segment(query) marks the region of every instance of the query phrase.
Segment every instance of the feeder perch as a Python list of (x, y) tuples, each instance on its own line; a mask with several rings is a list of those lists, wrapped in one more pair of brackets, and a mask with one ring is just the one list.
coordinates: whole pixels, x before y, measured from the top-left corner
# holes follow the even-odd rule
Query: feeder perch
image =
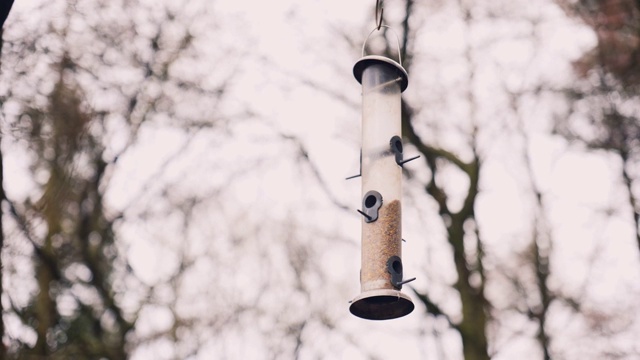
[(402, 164), (407, 161), (402, 159), (401, 125), (401, 93), (408, 87), (408, 74), (400, 63), (383, 56), (369, 55), (361, 58), (355, 65), (353, 71), (355, 77), (362, 86), (362, 141), (361, 164), (362, 188), (362, 210), (357, 210), (363, 215), (362, 226), (362, 243), (360, 280), (361, 292), (351, 303), (350, 312), (356, 316), (372, 320), (383, 320), (401, 317), (413, 311), (414, 305), (410, 298), (401, 292), (402, 285), (415, 279), (404, 280), (401, 257), (402, 239), (401, 228)]

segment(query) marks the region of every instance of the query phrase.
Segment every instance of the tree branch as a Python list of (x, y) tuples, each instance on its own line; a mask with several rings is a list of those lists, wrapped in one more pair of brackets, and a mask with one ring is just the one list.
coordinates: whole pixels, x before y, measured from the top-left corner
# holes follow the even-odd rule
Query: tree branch
[(432, 301), (426, 293), (421, 293), (417, 291), (414, 287), (410, 286), (409, 287), (425, 306), (428, 313), (436, 317), (442, 317), (446, 319), (450, 327), (457, 330), (460, 330), (457, 324), (453, 323), (450, 317), (436, 304)]
[(9, 204), (10, 212), (21, 230), (25, 237), (31, 244), (37, 257), (48, 267), (54, 277), (55, 280), (61, 281), (62, 277), (56, 261), (52, 255), (44, 251), (38, 244), (33, 237), (31, 230), (30, 231), (27, 221), (19, 213), (14, 203), (5, 196), (4, 200)]
[(335, 196), (326, 183), (322, 177), (318, 168), (310, 158), (308, 152), (306, 148), (300, 139), (293, 135), (290, 135), (279, 132), (280, 137), (295, 144), (297, 148), (299, 157), (308, 165), (312, 172), (315, 178), (322, 189), (331, 201), (336, 206), (342, 210), (351, 212), (351, 209), (347, 206), (341, 203)]

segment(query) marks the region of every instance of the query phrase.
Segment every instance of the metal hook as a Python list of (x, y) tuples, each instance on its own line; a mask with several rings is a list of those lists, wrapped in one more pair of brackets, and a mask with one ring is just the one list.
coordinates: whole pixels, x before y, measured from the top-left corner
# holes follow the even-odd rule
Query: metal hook
[(376, 0), (375, 15), (376, 29), (379, 31), (382, 26), (383, 18), (384, 7), (383, 9), (383, 1), (381, 0)]

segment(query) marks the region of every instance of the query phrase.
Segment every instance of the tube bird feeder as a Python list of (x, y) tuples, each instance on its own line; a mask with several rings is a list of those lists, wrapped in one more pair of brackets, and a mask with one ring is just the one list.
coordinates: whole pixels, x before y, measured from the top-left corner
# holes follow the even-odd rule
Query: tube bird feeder
[(361, 164), (362, 188), (362, 210), (358, 210), (362, 215), (361, 269), (360, 276), (361, 293), (351, 302), (350, 311), (353, 315), (369, 320), (386, 320), (404, 316), (413, 311), (414, 305), (410, 298), (401, 292), (402, 285), (415, 279), (403, 280), (401, 222), (402, 176), (402, 164), (414, 159), (404, 160), (401, 129), (401, 93), (408, 87), (408, 74), (401, 64), (386, 57), (368, 54), (357, 61), (353, 70), (354, 76), (362, 86), (362, 141)]

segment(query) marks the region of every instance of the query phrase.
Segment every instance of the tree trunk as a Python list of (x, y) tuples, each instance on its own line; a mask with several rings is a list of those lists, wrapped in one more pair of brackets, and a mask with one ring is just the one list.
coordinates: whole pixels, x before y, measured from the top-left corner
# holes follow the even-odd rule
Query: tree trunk
[(486, 334), (487, 317), (485, 312), (486, 300), (484, 297), (484, 290), (482, 285), (475, 289), (471, 284), (470, 279), (472, 273), (469, 269), (470, 265), (465, 258), (465, 252), (463, 238), (465, 233), (463, 227), (464, 222), (455, 215), (449, 230), (449, 242), (454, 246), (454, 259), (458, 275), (458, 279), (455, 286), (459, 293), (462, 306), (462, 319), (458, 326), (462, 339), (464, 356), (465, 360), (487, 360), (490, 358), (488, 354), (488, 344)]
[(53, 279), (51, 272), (47, 265), (40, 258), (36, 271), (36, 275), (38, 283), (39, 292), (35, 300), (34, 310), (37, 323), (36, 328), (37, 340), (33, 350), (33, 354), (45, 358), (50, 355), (49, 347), (47, 343), (47, 335), (49, 330), (53, 328), (55, 307), (50, 296), (51, 286)]

